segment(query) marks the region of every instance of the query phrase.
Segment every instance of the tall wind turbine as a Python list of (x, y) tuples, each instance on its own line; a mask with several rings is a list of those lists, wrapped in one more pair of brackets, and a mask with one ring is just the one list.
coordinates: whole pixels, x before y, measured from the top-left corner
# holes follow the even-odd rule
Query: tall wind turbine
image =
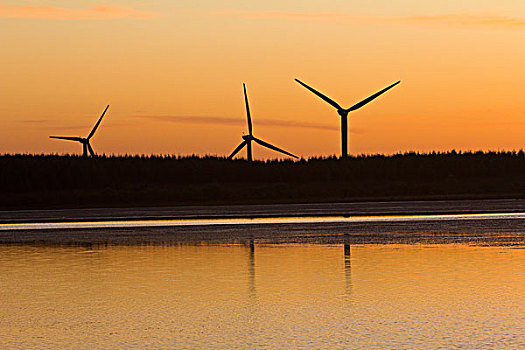
[(109, 104), (105, 109), (101, 116), (93, 128), (90, 133), (86, 138), (78, 137), (70, 137), (54, 136), (50, 136), (50, 138), (57, 139), (72, 141), (80, 142), (83, 146), (83, 156), (86, 157), (88, 156), (88, 150), (92, 157), (96, 156), (89, 142), (95, 133), (101, 122), (109, 107)]
[(295, 158), (299, 158), (293, 154), (281, 149), (253, 136), (253, 130), (248, 100), (245, 84), (243, 82), (244, 95), (247, 115), (248, 127), (248, 135), (243, 135), (242, 137), (244, 141), (231, 153), (228, 159), (231, 159), (240, 151), (246, 146), (247, 148), (247, 155), (248, 161), (252, 161), (252, 141), (253, 141), (264, 147), (268, 148)]
[(341, 119), (342, 148), (342, 157), (347, 157), (348, 135), (348, 113), (352, 111), (356, 110), (364, 106), (401, 82), (399, 81), (396, 82), (376, 93), (361, 101), (346, 109), (342, 108), (339, 104), (325, 95), (304, 83), (298, 79), (294, 80), (328, 103), (337, 109), (337, 113), (340, 115)]

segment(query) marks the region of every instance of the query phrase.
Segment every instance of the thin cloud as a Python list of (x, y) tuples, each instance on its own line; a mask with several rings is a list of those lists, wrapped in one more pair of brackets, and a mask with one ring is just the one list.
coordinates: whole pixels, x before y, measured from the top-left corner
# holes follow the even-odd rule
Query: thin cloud
[(34, 119), (32, 120), (21, 120), (17, 121), (18, 123), (27, 124), (37, 124), (35, 125), (46, 124), (54, 121), (47, 119)]
[[(89, 133), (95, 122), (94, 121), (92, 126), (84, 124), (83, 125), (64, 122), (63, 120), (49, 119), (29, 119), (25, 120), (20, 120), (16, 121), (16, 123), (29, 127), (40, 130), (55, 131), (67, 131), (85, 133)], [(102, 124), (105, 124), (100, 128), (109, 128), (120, 127), (129, 125), (129, 122), (110, 121)]]
[[(144, 116), (135, 116), (138, 118), (152, 119), (170, 122), (186, 123), (207, 124), (236, 125), (246, 125), (246, 120), (238, 118), (207, 116), (150, 116), (146, 115)], [(300, 128), (335, 131), (339, 130), (339, 126), (333, 125), (323, 124), (282, 120), (262, 120), (258, 119), (256, 125), (292, 128)]]
[(405, 20), (410, 22), (431, 23), (452, 25), (475, 26), (485, 26), (508, 27), (525, 27), (525, 19), (500, 16), (463, 14), (451, 14), (449, 15), (423, 16), (418, 16), (406, 17)]
[(361, 21), (365, 21), (371, 18), (369, 17), (332, 13), (316, 12), (298, 12), (276, 11), (258, 11), (236, 10), (225, 10), (223, 11), (215, 11), (211, 14), (220, 15), (228, 15), (251, 19), (259, 19), (263, 20), (270, 19), (274, 19), (290, 21), (323, 22), (338, 22)]
[(525, 27), (525, 19), (521, 18), (492, 15), (458, 14), (424, 16), (388, 17), (368, 16), (344, 14), (325, 12), (297, 12), (275, 11), (256, 11), (226, 10), (210, 12), (210, 14), (226, 16), (227, 15), (250, 19), (267, 20), (279, 20), (309, 22), (319, 22), (340, 23), (345, 24), (362, 22), (367, 23), (424, 23), (442, 25), (481, 26), (506, 27)]
[(501, 128), (520, 128), (525, 126), (525, 122), (519, 121), (490, 121), (486, 122), (473, 122), (469, 123), (465, 122), (459, 125), (461, 125), (461, 126), (465, 125), (465, 127), (472, 127), (472, 125), (475, 125), (475, 127), (484, 129), (487, 128), (496, 128), (494, 127)]
[(50, 131), (77, 131), (88, 130), (89, 126), (84, 125), (66, 124), (62, 121), (57, 120), (53, 119), (30, 119), (26, 120), (19, 120), (15, 122), (26, 127), (30, 127), (34, 129)]
[(19, 18), (42, 19), (65, 20), (95, 20), (118, 19), (128, 18), (137, 19), (146, 19), (155, 17), (156, 13), (148, 11), (116, 6), (95, 5), (89, 8), (79, 9), (62, 8), (58, 7), (38, 6), (8, 5), (0, 5), (0, 18)]

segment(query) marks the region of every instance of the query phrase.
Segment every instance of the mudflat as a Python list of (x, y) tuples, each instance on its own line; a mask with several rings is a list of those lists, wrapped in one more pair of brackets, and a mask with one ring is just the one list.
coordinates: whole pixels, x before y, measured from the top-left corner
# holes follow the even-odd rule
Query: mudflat
[[(462, 243), (481, 245), (500, 245), (521, 247), (525, 245), (525, 215), (504, 216), (497, 213), (525, 213), (525, 200), (478, 200), (474, 201), (430, 201), (305, 204), (190, 207), (52, 210), (44, 211), (0, 211), (0, 219), (4, 228), (0, 233), (0, 244), (121, 244), (125, 245), (148, 244), (164, 244), (233, 243), (248, 244), (255, 241), (259, 244), (270, 243), (368, 244), (403, 243), (423, 243), (427, 244)], [(25, 223), (92, 222), (132, 222), (138, 220), (147, 222), (143, 227), (107, 226), (102, 225), (96, 228), (34, 229), (9, 230), (7, 225)], [(147, 221), (206, 219), (257, 218), (277, 218), (273, 221), (261, 224), (256, 221), (240, 224), (223, 223), (219, 225), (191, 224), (168, 226), (148, 226)], [(327, 222), (317, 221), (292, 223), (278, 222), (281, 217), (360, 217), (364, 216), (377, 217), (382, 216), (382, 220)], [(451, 218), (449, 214), (466, 214), (460, 218)], [(416, 220), (402, 217), (422, 215)], [(471, 214), (490, 213), (494, 215), (481, 216)]]
[(496, 200), (455, 200), (433, 201), (404, 201), (328, 203), (287, 204), (251, 205), (191, 206), (165, 207), (125, 208), (62, 209), (54, 210), (30, 210), (0, 211), (0, 223), (28, 223), (100, 221), (139, 220), (198, 219), (229, 218), (299, 217), (354, 216), (385, 215), (467, 214), (484, 213), (512, 213), (525, 212), (525, 199), (500, 199)]

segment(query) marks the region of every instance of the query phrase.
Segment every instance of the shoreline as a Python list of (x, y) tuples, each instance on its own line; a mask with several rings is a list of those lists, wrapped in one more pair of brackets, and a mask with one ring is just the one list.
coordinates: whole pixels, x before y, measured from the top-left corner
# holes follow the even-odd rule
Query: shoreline
[[(0, 219), (17, 225), (29, 219), (40, 222), (52, 220), (86, 222), (104, 223), (104, 219), (118, 222), (117, 218), (131, 222), (139, 220), (152, 221), (167, 216), (177, 216), (187, 220), (198, 220), (199, 216), (215, 220), (248, 220), (256, 216), (263, 220), (286, 216), (301, 219), (300, 215), (321, 218), (331, 214), (341, 219), (330, 222), (301, 222), (270, 222), (261, 224), (256, 221), (243, 224), (198, 225), (126, 227), (121, 226), (111, 227), (92, 227), (8, 230), (0, 230), (0, 245), (87, 245), (150, 245), (207, 244), (290, 243), (337, 244), (465, 244), (497, 246), (515, 246), (521, 249), (525, 244), (525, 218), (511, 213), (525, 213), (525, 200), (482, 200), (474, 201), (388, 202), (347, 203), (235, 206), (144, 208), (98, 209), (0, 212)], [(387, 220), (365, 221), (362, 216), (391, 216), (400, 212), (406, 217), (418, 212), (425, 212), (435, 216), (446, 214), (443, 218), (421, 217), (416, 220)], [(490, 218), (498, 213), (507, 213), (499, 218)], [(353, 218), (344, 219), (346, 213)], [(492, 214), (483, 215), (481, 211)]]
[(202, 219), (198, 218), (184, 219), (129, 220), (73, 221), (51, 222), (16, 223), (0, 224), (0, 231), (55, 230), (100, 229), (121, 229), (128, 228), (135, 229), (159, 227), (163, 228), (172, 227), (182, 227), (193, 226), (197, 227), (214, 226), (239, 226), (288, 225), (329, 224), (386, 223), (410, 223), (423, 222), (468, 220), (472, 221), (487, 220), (525, 220), (525, 212), (518, 212), (514, 213), (500, 213), (450, 214), (412, 215), (336, 216), (315, 216), (236, 218), (220, 218)]
[(346, 217), (418, 215), (480, 214), (499, 213), (516, 213), (525, 212), (525, 199), (489, 199), (487, 200), (450, 200), (428, 201), (398, 201), (331, 203), (272, 204), (200, 206), (160, 207), (126, 208), (57, 209), (45, 210), (12, 210), (0, 211), (0, 224), (31, 223), (82, 222), (165, 220), (183, 220), (190, 219), (197, 220), (220, 219), (246, 219), (292, 217)]
[(416, 225), (392, 224), (366, 224), (346, 225), (330, 224), (318, 225), (314, 224), (306, 225), (249, 225), (241, 227), (227, 226), (152, 227), (145, 229), (124, 228), (114, 229), (77, 229), (0, 231), (0, 246), (18, 245), (23, 246), (77, 246), (90, 247), (97, 246), (198, 245), (223, 245), (240, 244), (244, 245), (285, 244), (359, 245), (417, 244), (422, 245), (457, 244), (480, 246), (501, 246), (525, 249), (525, 219), (518, 222), (510, 223), (490, 222), (484, 221), (482, 226), (475, 222), (462, 222), (463, 226), (454, 221), (433, 223), (421, 222)]

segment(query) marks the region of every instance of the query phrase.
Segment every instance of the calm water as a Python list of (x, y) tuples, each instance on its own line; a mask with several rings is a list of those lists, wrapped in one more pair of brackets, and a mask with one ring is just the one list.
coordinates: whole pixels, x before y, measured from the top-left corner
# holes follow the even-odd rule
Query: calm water
[(367, 349), (506, 348), (525, 349), (525, 249), (504, 247), (474, 247), (463, 245), (365, 245), (361, 246), (323, 245), (247, 245), (124, 246), (91, 247), (0, 246), (0, 349), (198, 349), (260, 348)]

